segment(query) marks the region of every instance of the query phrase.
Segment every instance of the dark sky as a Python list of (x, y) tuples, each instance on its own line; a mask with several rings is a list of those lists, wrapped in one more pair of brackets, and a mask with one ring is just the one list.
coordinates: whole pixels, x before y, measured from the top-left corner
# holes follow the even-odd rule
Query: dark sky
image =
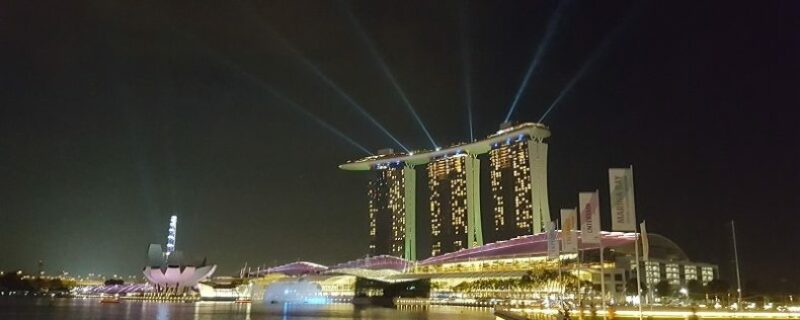
[[(113, 1), (4, 1), (0, 11), (0, 269), (33, 268), (41, 258), (49, 271), (135, 274), (140, 269), (148, 242), (165, 242), (168, 216), (175, 211), (180, 216), (177, 247), (221, 265), (220, 273), (234, 273), (242, 263), (279, 263), (300, 259), (330, 264), (363, 256), (367, 245), (366, 174), (340, 171), (336, 165), (365, 154), (269, 93), (268, 85), (372, 150), (395, 145), (302, 61), (301, 53), (409, 148), (431, 147), (347, 14), (349, 9), (367, 34), (437, 142), (443, 145), (470, 139), (464, 80), (468, 70), (476, 138), (496, 131), (558, 4), (553, 1), (388, 1), (338, 2), (294, 1), (255, 3), (220, 1), (117, 2)], [(800, 2), (576, 1), (565, 5), (562, 17), (512, 119), (535, 122), (586, 61), (594, 61), (544, 122), (552, 129), (549, 177), (552, 210), (576, 206), (577, 192), (599, 188), (607, 204), (607, 167), (635, 165), (638, 213), (652, 231), (672, 237), (695, 260), (719, 263), (725, 273), (729, 265), (728, 221), (737, 220), (745, 279), (797, 282), (800, 164), (797, 124), (800, 101)]]

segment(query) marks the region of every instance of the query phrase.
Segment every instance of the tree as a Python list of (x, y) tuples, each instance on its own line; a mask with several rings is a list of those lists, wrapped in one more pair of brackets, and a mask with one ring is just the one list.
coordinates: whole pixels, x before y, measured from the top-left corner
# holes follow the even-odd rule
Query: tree
[(662, 280), (655, 285), (655, 293), (660, 297), (665, 298), (663, 297), (668, 297), (672, 295), (674, 290), (671, 284), (666, 280)]
[[(628, 279), (625, 285), (626, 295), (631, 296), (636, 295), (638, 294), (637, 285), (637, 279), (635, 278), (632, 278)], [(647, 285), (643, 282), (641, 282), (641, 291), (642, 295), (646, 294), (647, 290)]]
[(104, 283), (106, 286), (113, 285), (122, 285), (124, 284), (124, 280), (120, 279), (109, 279), (104, 282)]
[(51, 292), (56, 291), (68, 291), (69, 289), (67, 285), (61, 280), (57, 278), (50, 281), (49, 288)]
[(521, 279), (521, 283), (526, 284), (531, 283), (532, 281), (533, 273), (531, 270), (527, 270), (529, 271), (526, 271), (525, 275), (523, 275)]
[(708, 282), (705, 287), (706, 291), (709, 294), (715, 296), (715, 297), (724, 296), (730, 291), (730, 285), (726, 281), (719, 279), (715, 279)]
[(704, 299), (705, 293), (705, 289), (701, 282), (695, 279), (687, 281), (687, 286), (688, 294), (689, 298), (693, 300), (700, 300)]
[(31, 281), (28, 279), (23, 280), (20, 276), (22, 274), (20, 270), (19, 272), (7, 273), (0, 277), (0, 285), (8, 290), (19, 291), (33, 291), (33, 287)]

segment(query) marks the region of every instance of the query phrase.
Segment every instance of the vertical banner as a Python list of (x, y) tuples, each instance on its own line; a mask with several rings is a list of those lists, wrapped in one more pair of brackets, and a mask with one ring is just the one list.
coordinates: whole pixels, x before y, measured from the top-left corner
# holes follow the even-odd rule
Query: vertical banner
[(548, 259), (558, 259), (560, 255), (559, 244), (557, 237), (557, 233), (555, 229), (555, 222), (551, 221), (546, 224), (547, 240)]
[(635, 231), (636, 220), (634, 199), (633, 176), (632, 168), (609, 168), (609, 181), (610, 201), (612, 221), (612, 231)]
[(599, 196), (597, 191), (593, 192), (583, 192), (579, 193), (579, 206), (581, 222), (581, 239), (583, 243), (599, 244), (601, 236), (600, 231), (601, 226), (600, 222), (599, 205)]
[(643, 261), (648, 261), (649, 259), (649, 243), (645, 222), (643, 221), (640, 225), (641, 238), (642, 246), (643, 257)]
[(574, 253), (578, 252), (578, 240), (576, 231), (577, 223), (577, 214), (575, 209), (560, 209), (561, 221), (561, 246), (564, 253)]

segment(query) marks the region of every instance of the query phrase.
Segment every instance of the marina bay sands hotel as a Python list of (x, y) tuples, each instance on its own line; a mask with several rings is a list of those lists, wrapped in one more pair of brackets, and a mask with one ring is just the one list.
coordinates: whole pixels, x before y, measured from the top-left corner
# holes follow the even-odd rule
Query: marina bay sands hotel
[[(505, 240), (542, 231), (550, 219), (547, 189), (547, 144), (543, 141), (551, 135), (547, 126), (536, 123), (525, 123), (520, 125), (503, 124), (498, 132), (482, 140), (435, 150), (412, 153), (396, 153), (391, 150), (382, 150), (379, 154), (339, 165), (341, 169), (356, 171), (372, 171), (375, 177), (370, 180), (368, 189), (369, 213), (370, 255), (387, 254), (417, 261), (417, 222), (430, 223), (430, 257), (483, 245), (485, 238), (494, 241)], [(481, 160), (488, 161), (488, 190), (491, 212), (486, 216), (481, 211), (481, 180)], [(418, 168), (424, 169), (427, 186), (427, 204), (425, 215), (418, 214), (417, 205), (418, 198), (417, 185)], [(419, 221), (424, 216), (426, 221)]]

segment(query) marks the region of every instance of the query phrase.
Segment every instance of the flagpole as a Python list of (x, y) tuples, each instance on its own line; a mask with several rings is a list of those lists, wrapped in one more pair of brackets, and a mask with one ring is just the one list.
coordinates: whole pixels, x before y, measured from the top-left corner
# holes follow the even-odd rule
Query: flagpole
[[(576, 277), (578, 278), (578, 282), (576, 292), (576, 298), (577, 300), (580, 295), (581, 287), (581, 280), (580, 276), (581, 268), (580, 270), (581, 259), (580, 240), (576, 235), (575, 240), (577, 241), (576, 248), (577, 248), (576, 255)], [(576, 214), (576, 218), (579, 214), (578, 213), (578, 209), (576, 206), (575, 210)], [(579, 299), (579, 303), (582, 307), (582, 299)], [(577, 218), (576, 221), (577, 223)], [(581, 311), (582, 313), (582, 308)]]
[[(637, 285), (637, 297), (639, 306), (639, 319), (642, 320), (643, 316), (642, 306), (641, 287), (640, 271), (641, 267), (639, 255), (639, 234), (637, 230), (637, 225), (634, 226), (635, 240), (634, 244), (635, 250), (636, 269)], [(638, 224), (638, 222), (635, 223)]]
[[(566, 285), (564, 285), (564, 281), (561, 268), (562, 268), (561, 253), (561, 249), (559, 245), (558, 256), (558, 275), (559, 283), (561, 287), (560, 300), (562, 300), (563, 302), (564, 291), (566, 291)], [(560, 222), (558, 219), (555, 223), (557, 228), (560, 228)], [(563, 229), (558, 229), (560, 234), (563, 240)], [(556, 243), (559, 244), (558, 240)]]
[[(639, 301), (639, 319), (642, 320), (643, 316), (642, 305), (643, 302), (641, 294), (641, 274), (640, 276), (641, 264), (639, 254), (639, 232), (637, 231), (638, 227), (638, 221), (634, 220), (634, 226), (635, 240), (634, 244), (635, 250), (636, 267), (637, 285), (637, 298)], [(633, 166), (631, 165), (629, 166), (630, 174), (630, 186), (631, 190), (635, 190), (634, 181)], [(632, 198), (627, 200), (631, 207), (632, 212), (635, 212), (635, 203), (631, 203)]]
[[(605, 297), (606, 299), (605, 285), (604, 262), (604, 249), (602, 241), (602, 224), (598, 223), (600, 231), (600, 239), (599, 243), (600, 249), (600, 267), (601, 289), (601, 306), (604, 311), (606, 307)], [(599, 190), (596, 190), (595, 193), (599, 199)], [(599, 211), (599, 207), (595, 209)]]
[(735, 225), (733, 219), (731, 222), (731, 226), (733, 242), (735, 262), (736, 269), (737, 283), (737, 290), (738, 294), (737, 303), (737, 309), (738, 311), (742, 310), (742, 291), (740, 273), (738, 251), (736, 240)]
[[(606, 292), (605, 293), (604, 268), (604, 252), (603, 254), (604, 248), (602, 243), (602, 239), (601, 237), (600, 248), (600, 266), (601, 288), (601, 306), (604, 311), (606, 306), (605, 302)], [(602, 238), (602, 233), (601, 236)]]

